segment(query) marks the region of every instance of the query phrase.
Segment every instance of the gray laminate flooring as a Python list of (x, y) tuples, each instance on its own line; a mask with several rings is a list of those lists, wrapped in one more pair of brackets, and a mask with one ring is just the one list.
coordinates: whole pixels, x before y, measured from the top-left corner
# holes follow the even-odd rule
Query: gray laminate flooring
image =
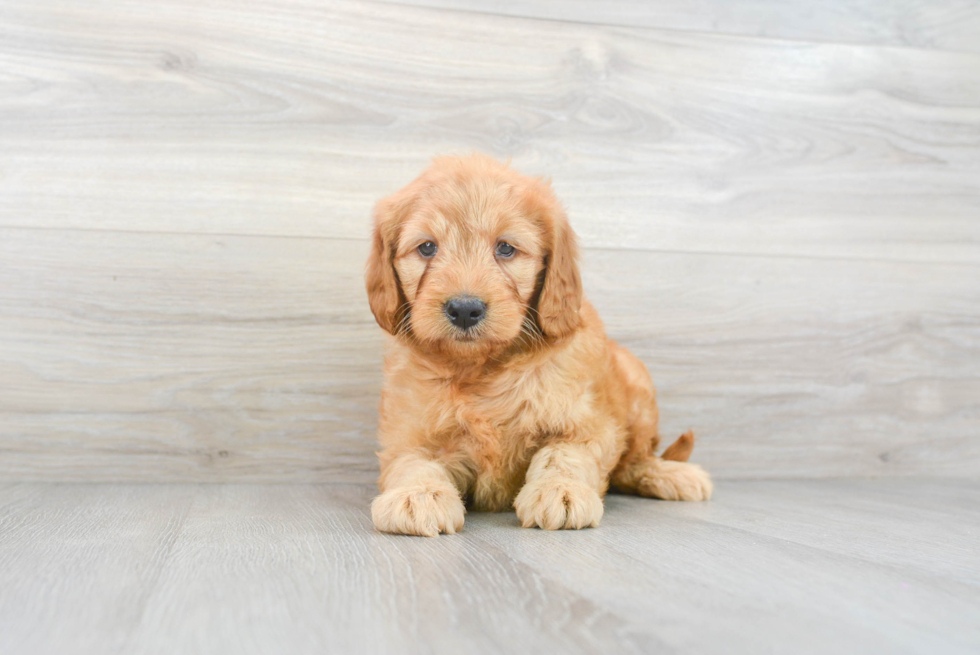
[(689, 505), (610, 495), (605, 518), (599, 529), (557, 533), (519, 529), (513, 514), (470, 514), (462, 534), (432, 539), (388, 536), (374, 532), (367, 509), (374, 490), (368, 485), (260, 485), (16, 484), (0, 487), (0, 653), (229, 653), (550, 653), (977, 652), (980, 642), (979, 482), (909, 480), (721, 481), (714, 501)]

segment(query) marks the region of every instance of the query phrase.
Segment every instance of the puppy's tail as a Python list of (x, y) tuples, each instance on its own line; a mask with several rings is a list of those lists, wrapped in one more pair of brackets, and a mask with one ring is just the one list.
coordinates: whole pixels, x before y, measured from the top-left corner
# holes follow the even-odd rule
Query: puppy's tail
[(693, 450), (695, 440), (693, 432), (689, 430), (683, 434), (661, 454), (662, 460), (668, 460), (680, 462), (687, 462)]

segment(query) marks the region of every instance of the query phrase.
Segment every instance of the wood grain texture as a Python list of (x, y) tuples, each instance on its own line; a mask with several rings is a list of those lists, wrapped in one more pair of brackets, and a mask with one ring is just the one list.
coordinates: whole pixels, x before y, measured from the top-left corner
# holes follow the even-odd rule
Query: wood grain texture
[[(600, 24), (655, 5), (608, 4), (608, 20), (590, 19), (586, 3), (567, 4), (571, 21), (540, 20), (543, 4), (527, 3), (528, 18), (364, 2), (132, 0), (78, 4), (42, 0), (0, 3), (0, 471), (6, 479), (363, 482), (375, 477), (374, 434), (383, 340), (368, 311), (360, 280), (373, 201), (410, 180), (435, 152), (479, 149), (507, 158), (529, 173), (551, 175), (586, 249), (583, 275), (611, 333), (642, 356), (660, 388), (665, 436), (694, 427), (701, 438), (695, 457), (721, 478), (874, 475), (977, 475), (980, 461), (980, 55), (961, 45), (975, 4), (886, 5), (875, 0), (822, 4), (791, 18), (793, 2), (771, 15), (762, 0), (743, 3), (741, 13), (709, 2), (684, 9), (717, 27), (696, 32), (649, 13), (622, 26)], [(845, 43), (815, 43), (768, 38), (835, 23), (854, 27)], [(861, 35), (884, 17), (902, 14), (914, 23), (885, 19), (881, 39)], [(659, 3), (662, 16), (680, 11), (680, 4)]]
[[(885, 519), (880, 523), (865, 512), (850, 513), (853, 491), (860, 502), (861, 490), (852, 486), (837, 490), (836, 481), (732, 484), (721, 486), (717, 497), (707, 504), (652, 504), (621, 496), (610, 496), (602, 529), (574, 535), (585, 539), (554, 540), (537, 533), (518, 533), (515, 545), (502, 530), (509, 523), (507, 515), (491, 516), (472, 531), (526, 564), (530, 562), (577, 593), (585, 592), (615, 613), (646, 626), (682, 653), (706, 650), (824, 652), (835, 649), (816, 634), (830, 634), (844, 650), (894, 652), (966, 651), (980, 634), (971, 616), (978, 592), (975, 583), (978, 550), (973, 543), (978, 526), (974, 518), (958, 514), (952, 522), (964, 528), (939, 558), (949, 553), (968, 566), (968, 580), (955, 575), (937, 576), (879, 559), (879, 549), (907, 562), (929, 561), (905, 536), (914, 530)], [(747, 501), (767, 508), (786, 492), (792, 497), (783, 507), (793, 507), (778, 518), (768, 515), (763, 527), (757, 529), (758, 515), (731, 516)], [(947, 609), (945, 619), (924, 610), (922, 603)], [(975, 499), (977, 490), (972, 485), (958, 488), (960, 494)], [(838, 507), (832, 514), (812, 510), (827, 503)], [(889, 503), (886, 513), (902, 513), (901, 503)], [(942, 645), (935, 641), (937, 634), (951, 639)], [(636, 594), (637, 586), (657, 592)], [(928, 485), (912, 486), (923, 495)], [(618, 559), (627, 557), (628, 565), (619, 566)]]
[(509, 158), (529, 173), (551, 176), (585, 242), (594, 246), (972, 263), (980, 261), (976, 219), (980, 194), (980, 55), (861, 45), (807, 43), (523, 19), (368, 3), (248, 2), (97, 2), (78, 6), (47, 0), (0, 7), (2, 86), (0, 90), (0, 225), (365, 238), (367, 215), (374, 201), (412, 179), (434, 153), (478, 149)]
[(367, 479), (374, 476), (373, 430), (380, 391), (381, 331), (375, 327), (363, 294), (362, 269), (366, 251), (360, 242), (296, 239), (20, 230), (5, 230), (0, 245), (5, 266), (0, 269), (0, 373), (6, 392), (0, 397), (2, 470), (6, 475), (52, 479), (217, 480), (240, 478), (289, 481), (298, 475), (307, 480)]
[(48, 653), (120, 653), (126, 636), (140, 619), (197, 491), (186, 486), (139, 486), (104, 488), (88, 486), (22, 486), (4, 485), (0, 487), (0, 652), (29, 654)]
[(801, 0), (665, 0), (654, 2), (637, 2), (629, 0), (609, 0), (599, 3), (589, 0), (565, 0), (561, 3), (538, 0), (384, 0), (398, 4), (502, 15), (593, 24), (657, 28), (785, 39), (902, 46), (980, 52), (980, 4), (975, 0), (945, 0), (926, 2), (915, 0), (828, 0), (820, 3)]
[[(701, 504), (670, 503), (622, 496), (609, 497), (604, 522), (598, 529), (557, 533), (520, 529), (513, 514), (469, 514), (463, 533), (431, 540), (374, 533), (367, 507), (374, 490), (368, 485), (0, 485), (0, 652), (37, 654), (192, 653), (491, 653), (524, 651), (714, 653), (803, 652), (968, 653), (980, 646), (976, 616), (980, 608), (977, 483), (905, 480), (740, 482), (722, 484), (714, 501)], [(912, 498), (915, 524), (929, 533), (928, 542), (903, 519)]]
[[(371, 481), (375, 477), (374, 436), (384, 340), (367, 307), (361, 274), (366, 243), (323, 239), (0, 229), (0, 374), (6, 390), (0, 398), (2, 471), (18, 479), (81, 480), (164, 480)], [(924, 474), (974, 476), (978, 474), (977, 401), (980, 396), (980, 319), (974, 266), (595, 250), (584, 261), (585, 288), (605, 318), (609, 334), (631, 348), (648, 364), (659, 387), (665, 436), (696, 428), (700, 438), (695, 457), (720, 478)]]

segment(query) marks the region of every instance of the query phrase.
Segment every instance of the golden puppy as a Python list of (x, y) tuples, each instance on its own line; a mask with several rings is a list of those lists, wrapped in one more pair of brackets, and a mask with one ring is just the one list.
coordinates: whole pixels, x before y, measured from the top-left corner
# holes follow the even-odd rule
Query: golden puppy
[(370, 305), (378, 324), (391, 334), (379, 420), (380, 494), (371, 504), (376, 529), (387, 532), (431, 536), (461, 530), (467, 500), (474, 509), (497, 511), (514, 507), (523, 526), (555, 529), (597, 526), (603, 514), (603, 497), (610, 485), (620, 491), (671, 500), (706, 500), (713, 490), (709, 476), (699, 467), (685, 462), (694, 442), (688, 432), (658, 458), (658, 412), (653, 384), (642, 362), (606, 337), (600, 318), (582, 295), (576, 239), (548, 183), (523, 176), (484, 156), (438, 158), (417, 180), (377, 205), (372, 248), (365, 277)]

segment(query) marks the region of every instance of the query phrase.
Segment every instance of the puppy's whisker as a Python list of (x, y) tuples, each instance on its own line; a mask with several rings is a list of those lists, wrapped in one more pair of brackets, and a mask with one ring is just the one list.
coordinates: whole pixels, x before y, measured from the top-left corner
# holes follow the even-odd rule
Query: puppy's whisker
[(522, 325), (515, 339), (516, 343), (521, 350), (527, 350), (533, 347), (536, 339), (536, 335), (528, 329), (526, 322), (521, 324)]
[(398, 308), (397, 312), (403, 312), (402, 315), (394, 329), (393, 334), (410, 338), (414, 338), (411, 328), (411, 320), (412, 316), (411, 311), (411, 305), (409, 302), (405, 302)]
[(407, 332), (411, 318), (410, 312), (405, 312), (396, 326), (394, 332), (396, 335), (401, 334)]

